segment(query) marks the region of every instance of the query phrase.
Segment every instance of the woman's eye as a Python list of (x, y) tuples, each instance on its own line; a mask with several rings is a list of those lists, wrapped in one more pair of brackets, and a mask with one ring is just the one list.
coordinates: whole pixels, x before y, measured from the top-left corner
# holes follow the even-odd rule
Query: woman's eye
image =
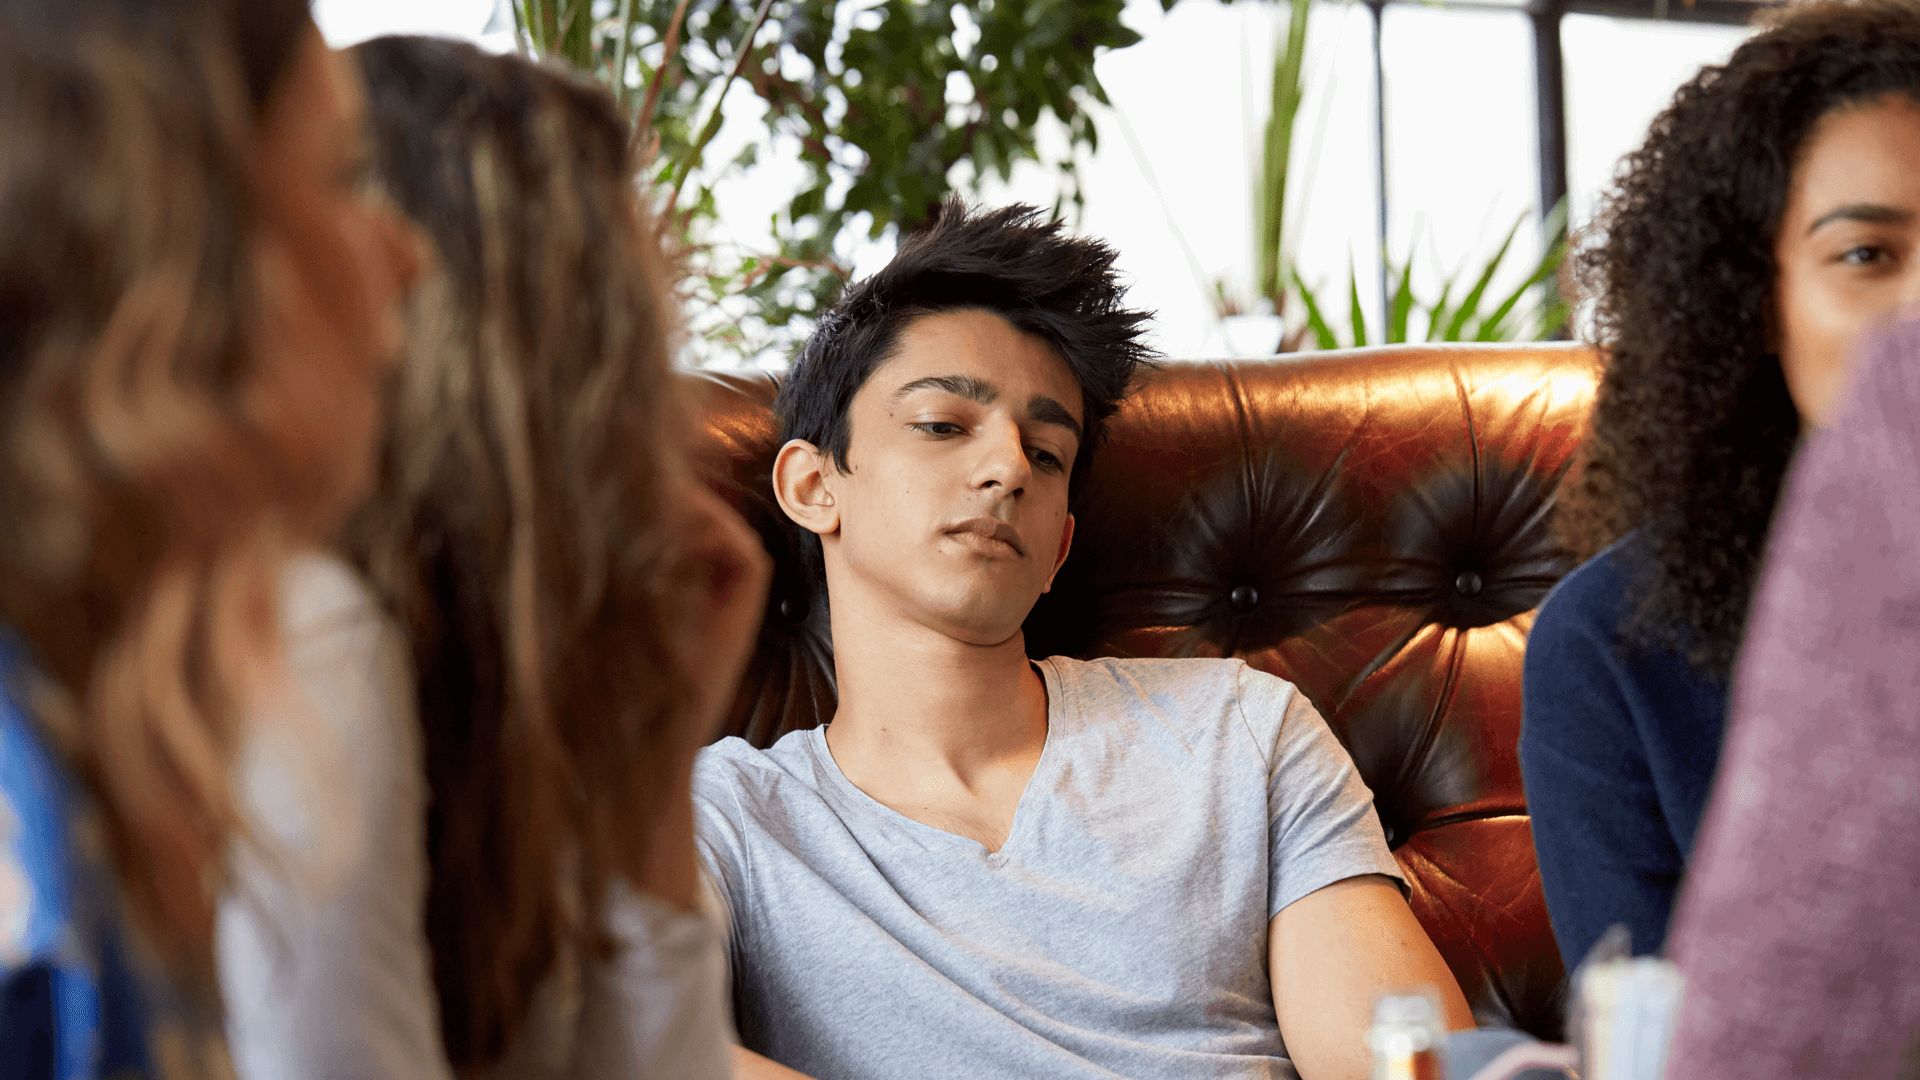
[(1884, 261), (1887, 252), (1883, 248), (1867, 245), (1858, 245), (1847, 250), (1840, 255), (1839, 261), (1849, 266), (1859, 267), (1871, 265)]

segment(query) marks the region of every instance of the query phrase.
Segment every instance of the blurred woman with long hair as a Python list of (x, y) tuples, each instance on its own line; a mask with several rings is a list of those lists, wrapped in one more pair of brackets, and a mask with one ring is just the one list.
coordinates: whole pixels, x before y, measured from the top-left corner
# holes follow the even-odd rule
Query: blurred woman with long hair
[(213, 0), (154, 6), (87, 0), (42, 5), (16, 0), (0, 14), (0, 439), (0, 974), (5, 980), (0, 1059), (30, 1075), (222, 1075), (226, 1070), (214, 976), (214, 913), (230, 842), (251, 830), (229, 774), (252, 717), (294, 697), (280, 660), (279, 574), (289, 553), (321, 542), (354, 503), (369, 476), (380, 379), (398, 338), (397, 306), (416, 261), (407, 229), (358, 185), (360, 106), (351, 77), (326, 50), (301, 0)]
[(1621, 174), (1574, 261), (1596, 304), (1596, 340), (1606, 363), (1580, 468), (1563, 491), (1559, 527), (1573, 548), (1588, 559), (1545, 600), (1528, 640), (1520, 753), (1545, 895), (1563, 958), (1571, 969), (1612, 923), (1626, 924), (1635, 953), (1659, 951), (1719, 759), (1732, 669), (1783, 477), (1802, 432), (1826, 423), (1846, 380), (1849, 349), (1866, 326), (1920, 297), (1920, 177), (1910, 165), (1920, 138), (1920, 3), (1910, 0), (1823, 1), (1787, 6), (1775, 21), (1681, 87)]
[[(354, 48), (369, 85), (379, 182), (434, 240), (441, 262), (414, 300), (374, 494), (348, 531), (350, 549), (407, 638), (417, 689), (404, 701), (369, 699), (342, 739), (358, 758), (418, 764), (375, 767), (385, 780), (338, 794), (331, 812), (413, 840), (364, 847), (331, 900), (267, 904), (255, 947), (221, 961), (253, 973), (227, 982), (242, 1070), (278, 1077), (337, 1075), (344, 1045), (397, 1044), (384, 991), (369, 1000), (360, 988), (397, 986), (418, 963), (431, 968), (438, 1054), (394, 1054), (352, 1075), (637, 1076), (696, 1078), (727, 1076), (724, 964), (718, 925), (699, 903), (689, 797), (692, 756), (716, 728), (752, 642), (768, 570), (756, 536), (690, 477), (682, 452), (687, 423), (669, 371), (674, 310), (656, 231), (638, 195), (631, 132), (606, 92), (553, 70), (449, 41), (395, 37)], [(419, 718), (410, 743), (376, 735), (396, 713)]]

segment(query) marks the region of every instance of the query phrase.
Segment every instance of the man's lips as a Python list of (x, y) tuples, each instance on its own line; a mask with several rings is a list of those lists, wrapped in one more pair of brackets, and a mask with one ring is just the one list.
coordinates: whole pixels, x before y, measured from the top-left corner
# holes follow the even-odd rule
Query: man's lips
[(984, 539), (1006, 543), (1018, 556), (1025, 557), (1025, 548), (1018, 530), (1009, 524), (994, 519), (982, 517), (957, 523), (944, 530), (950, 535), (960, 534), (976, 536)]

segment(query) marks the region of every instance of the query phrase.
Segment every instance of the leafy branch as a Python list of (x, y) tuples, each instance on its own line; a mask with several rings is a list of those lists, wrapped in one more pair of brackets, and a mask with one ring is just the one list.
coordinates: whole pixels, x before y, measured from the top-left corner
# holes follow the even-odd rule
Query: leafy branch
[[(920, 227), (951, 190), (973, 195), (986, 176), (1008, 179), (1018, 161), (1034, 161), (1061, 177), (1056, 209), (1083, 201), (1076, 172), (1079, 158), (1098, 149), (1092, 109), (1108, 101), (1093, 68), (1101, 51), (1132, 45), (1139, 36), (1119, 22), (1125, 0), (756, 0), (514, 0), (523, 42), (532, 53), (566, 61), (610, 85), (626, 109), (647, 88), (635, 115), (653, 180), (663, 187), (688, 251), (707, 261), (699, 276), (713, 290), (694, 302), (730, 308), (719, 324), (744, 320), (761, 328), (767, 343), (795, 339), (847, 280), (846, 263), (859, 239)], [(797, 161), (805, 181), (770, 221), (776, 251), (733, 256), (715, 212), (714, 184), (772, 161)], [(731, 160), (709, 161), (710, 148), (726, 122), (722, 107), (736, 81), (750, 88), (765, 108), (761, 126)], [(1064, 151), (1043, 149), (1040, 128), (1055, 124), (1066, 135)], [(778, 27), (778, 35), (756, 49), (765, 25)]]

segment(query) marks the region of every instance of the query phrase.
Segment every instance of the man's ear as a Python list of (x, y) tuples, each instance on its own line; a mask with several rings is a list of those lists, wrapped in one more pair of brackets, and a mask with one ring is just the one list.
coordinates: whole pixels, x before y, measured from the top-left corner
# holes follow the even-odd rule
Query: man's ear
[(822, 536), (837, 532), (839, 525), (839, 512), (831, 489), (830, 464), (826, 455), (810, 442), (795, 438), (786, 443), (779, 451), (772, 469), (772, 484), (776, 500), (785, 514), (803, 528)]
[(1070, 513), (1066, 516), (1054, 567), (1042, 592), (1049, 592), (1055, 577), (1064, 563), (1070, 551), (1076, 523), (1075, 517)]

